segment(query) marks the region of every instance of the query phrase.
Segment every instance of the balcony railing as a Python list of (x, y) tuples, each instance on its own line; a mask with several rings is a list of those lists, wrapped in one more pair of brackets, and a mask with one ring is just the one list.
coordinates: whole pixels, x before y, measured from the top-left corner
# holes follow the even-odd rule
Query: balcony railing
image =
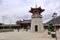
[(42, 15), (32, 15), (32, 18), (42, 18)]

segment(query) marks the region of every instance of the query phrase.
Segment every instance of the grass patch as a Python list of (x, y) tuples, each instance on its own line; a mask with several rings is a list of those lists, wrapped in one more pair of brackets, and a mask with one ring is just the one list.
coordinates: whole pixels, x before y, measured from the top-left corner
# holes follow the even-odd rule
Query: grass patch
[(12, 32), (14, 30), (10, 29), (0, 29), (0, 33), (3, 32)]

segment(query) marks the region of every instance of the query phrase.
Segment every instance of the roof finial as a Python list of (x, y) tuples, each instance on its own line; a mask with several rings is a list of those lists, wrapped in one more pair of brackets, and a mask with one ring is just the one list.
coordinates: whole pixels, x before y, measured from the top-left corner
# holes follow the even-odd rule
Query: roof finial
[(36, 7), (37, 9), (37, 5), (36, 3)]

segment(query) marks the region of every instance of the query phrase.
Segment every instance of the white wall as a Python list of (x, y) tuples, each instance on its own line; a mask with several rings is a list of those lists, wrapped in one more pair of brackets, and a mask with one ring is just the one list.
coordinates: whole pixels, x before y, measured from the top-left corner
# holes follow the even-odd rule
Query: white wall
[(43, 25), (42, 18), (32, 18), (31, 23), (31, 31), (34, 32), (35, 32), (35, 25), (38, 25), (38, 32), (43, 32), (44, 30)]

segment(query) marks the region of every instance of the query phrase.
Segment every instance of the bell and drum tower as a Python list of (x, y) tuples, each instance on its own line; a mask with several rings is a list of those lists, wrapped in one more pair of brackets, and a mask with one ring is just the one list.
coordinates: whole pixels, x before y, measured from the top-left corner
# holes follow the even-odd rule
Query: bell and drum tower
[(32, 13), (31, 26), (31, 32), (43, 32), (44, 31), (43, 24), (42, 17), (41, 13), (45, 10), (40, 7), (37, 7), (37, 4), (35, 8), (32, 8), (31, 6), (31, 10), (28, 12)]

